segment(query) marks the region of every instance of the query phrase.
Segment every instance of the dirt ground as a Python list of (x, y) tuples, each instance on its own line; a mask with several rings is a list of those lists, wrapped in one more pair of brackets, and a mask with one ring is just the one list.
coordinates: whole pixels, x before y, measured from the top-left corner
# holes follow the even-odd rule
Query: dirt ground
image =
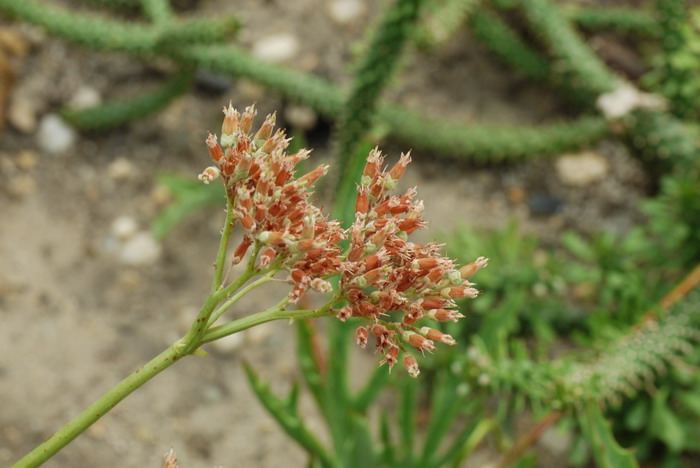
[[(146, 230), (165, 202), (154, 176), (165, 171), (195, 176), (207, 165), (206, 130), (219, 128), (222, 106), (231, 100), (237, 108), (256, 100), (262, 114), (278, 109), (284, 126), (290, 103), (250, 83), (235, 79), (217, 95), (199, 88), (174, 102), (166, 111), (124, 129), (100, 134), (80, 134), (72, 148), (56, 155), (40, 149), (36, 128), (24, 132), (8, 124), (0, 143), (0, 465), (7, 466), (51, 434), (110, 387), (181, 336), (186, 319), (193, 316), (207, 292), (223, 214), (221, 209), (205, 209), (175, 229), (161, 244), (162, 254), (146, 265), (127, 265), (118, 257), (114, 220), (126, 216), (136, 221), (138, 231)], [(176, 448), (182, 467), (305, 467), (305, 454), (279, 428), (254, 397), (244, 377), (239, 360), (247, 359), (279, 390), (286, 390), (297, 375), (292, 330), (284, 323), (271, 323), (247, 332), (242, 340), (211, 350), (211, 358), (186, 358), (137, 391), (49, 462), (47, 467), (158, 466), (168, 448)], [(602, 180), (578, 187), (567, 186), (557, 177), (554, 158), (505, 166), (481, 167), (416, 151), (405, 185), (417, 185), (431, 224), (429, 236), (460, 223), (480, 227), (501, 227), (516, 218), (522, 228), (554, 243), (564, 228), (573, 228), (586, 233), (604, 229), (622, 231), (642, 219), (636, 208), (648, 185), (638, 163), (617, 143), (608, 140), (591, 149), (607, 160), (607, 171)], [(501, 123), (535, 123), (565, 116), (566, 110), (549, 90), (527, 84), (494, 62), (466, 33), (461, 33), (431, 57), (410, 49), (401, 73), (387, 96), (428, 114)], [(57, 40), (34, 28), (18, 27), (3, 19), (0, 27), (11, 27), (31, 43), (30, 53), (19, 63), (19, 80), (12, 99), (23, 100), (37, 119), (59, 111), (81, 88), (90, 87), (106, 100), (128, 95), (157, 83), (168, 64), (148, 64), (124, 55), (98, 53)], [(260, 39), (281, 32), (297, 39), (299, 48), (290, 64), (346, 85), (354, 45), (378, 14), (373, 2), (358, 0), (364, 11), (345, 25), (333, 20), (327, 0), (269, 1), (196, 1), (201, 14), (231, 13), (240, 16), (245, 26), (236, 42), (254, 48)], [(309, 135), (315, 162), (329, 158), (329, 123), (321, 121)], [(561, 208), (557, 213), (532, 215), (532, 198), (542, 195), (559, 201)], [(271, 290), (241, 302), (231, 316), (240, 316), (265, 306)], [(373, 358), (358, 354), (358, 367), (373, 365)], [(394, 156), (409, 149), (396, 145), (385, 148)]]

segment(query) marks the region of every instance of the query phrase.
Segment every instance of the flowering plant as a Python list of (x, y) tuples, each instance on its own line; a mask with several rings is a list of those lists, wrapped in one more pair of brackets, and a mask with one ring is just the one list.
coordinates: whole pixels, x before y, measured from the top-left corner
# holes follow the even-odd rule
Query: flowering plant
[[(364, 322), (355, 332), (357, 344), (364, 348), (372, 334), (383, 363), (390, 369), (401, 359), (411, 377), (419, 376), (418, 364), (411, 351), (432, 352), (437, 342), (453, 345), (455, 339), (426, 324), (457, 320), (463, 317), (456, 309), (455, 299), (474, 298), (479, 294), (468, 279), (488, 262), (482, 257), (461, 268), (439, 254), (440, 244), (409, 242), (408, 235), (427, 224), (422, 217), (423, 203), (415, 200), (416, 190), (411, 188), (401, 195), (391, 194), (412, 158), (404, 153), (391, 169), (383, 169), (384, 156), (376, 149), (370, 152), (357, 192), (354, 223), (347, 229), (326, 216), (311, 200), (313, 184), (329, 170), (324, 164), (297, 178), (294, 167), (310, 155), (307, 149), (290, 155), (286, 151), (290, 141), (281, 129), (274, 131), (275, 115), (269, 115), (257, 132), (251, 133), (256, 110), (251, 105), (241, 114), (229, 105), (225, 110), (220, 140), (210, 133), (205, 141), (214, 164), (198, 175), (205, 184), (220, 178), (226, 188), (227, 214), (218, 251), (209, 295), (185, 336), (148, 363), (115, 386), (73, 420), (17, 463), (18, 467), (37, 466), (47, 460), (133, 391), (181, 358), (191, 354), (204, 355), (203, 345), (262, 323), (280, 319), (300, 319), (334, 315), (342, 322), (353, 316)], [(283, 279), (291, 285), (289, 293), (270, 309), (217, 325), (224, 313), (250, 291), (275, 279)], [(318, 309), (286, 310), (310, 290), (329, 294), (330, 299)], [(232, 231), (237, 224), (246, 232), (229, 257), (229, 247)], [(245, 270), (230, 282), (224, 270), (245, 260)]]

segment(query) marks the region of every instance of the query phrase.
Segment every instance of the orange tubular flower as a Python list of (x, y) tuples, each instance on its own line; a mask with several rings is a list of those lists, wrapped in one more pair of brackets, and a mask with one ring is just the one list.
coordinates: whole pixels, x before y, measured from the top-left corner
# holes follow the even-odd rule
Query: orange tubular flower
[[(433, 351), (436, 343), (455, 345), (454, 338), (422, 324), (427, 323), (456, 321), (464, 317), (456, 309), (455, 299), (474, 298), (480, 293), (468, 279), (487, 264), (488, 259), (482, 257), (459, 269), (453, 261), (440, 255), (441, 245), (433, 243), (421, 244), (409, 241), (408, 235), (426, 225), (423, 215), (423, 202), (416, 199), (417, 191), (412, 187), (399, 196), (391, 194), (411, 160), (410, 153), (402, 154), (398, 162), (390, 169), (383, 168), (384, 157), (377, 147), (370, 152), (358, 188), (355, 223), (343, 228), (337, 221), (329, 220), (311, 200), (313, 186), (329, 169), (324, 164), (299, 178), (294, 170), (298, 163), (309, 157), (308, 149), (289, 155), (286, 151), (290, 141), (282, 129), (275, 130), (275, 114), (269, 115), (256, 133), (252, 130), (256, 110), (252, 105), (241, 114), (229, 105), (224, 111), (221, 140), (210, 134), (206, 140), (210, 156), (217, 166), (208, 168), (199, 176), (206, 184), (218, 177), (222, 180), (234, 213), (246, 234), (234, 253), (233, 261), (238, 264), (249, 251), (261, 254), (256, 265), (262, 268), (273, 266), (289, 273), (287, 280), (291, 284), (290, 301), (295, 302), (310, 289), (326, 293), (333, 287), (327, 278), (340, 275), (335, 298), (348, 304), (334, 312), (342, 322), (354, 317), (367, 323), (356, 330), (357, 345), (365, 346), (371, 334), (390, 369), (396, 364), (403, 353), (403, 363), (410, 375), (415, 378), (420, 372), (415, 358), (404, 351), (407, 345), (421, 351)], [(341, 252), (340, 241), (349, 238), (347, 251)]]

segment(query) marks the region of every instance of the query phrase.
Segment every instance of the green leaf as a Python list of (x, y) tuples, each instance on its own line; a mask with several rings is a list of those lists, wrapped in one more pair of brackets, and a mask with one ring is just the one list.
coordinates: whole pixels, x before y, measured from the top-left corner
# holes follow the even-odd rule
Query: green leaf
[(210, 184), (204, 184), (194, 179), (186, 179), (181, 176), (173, 174), (163, 174), (158, 177), (158, 182), (168, 188), (172, 193), (174, 201), (153, 219), (151, 230), (156, 239), (162, 239), (175, 227), (190, 215), (209, 205), (221, 204), (225, 196), (223, 185), (218, 183)]
[(353, 402), (353, 406), (356, 411), (361, 414), (365, 413), (370, 405), (375, 401), (377, 396), (390, 380), (391, 375), (385, 367), (382, 366), (375, 369), (369, 379), (364, 388), (358, 393)]
[(574, 255), (583, 260), (594, 262), (596, 259), (596, 254), (594, 248), (579, 235), (572, 231), (566, 231), (562, 237), (562, 242), (566, 249), (567, 249)]
[(297, 339), (298, 343), (297, 350), (297, 355), (300, 367), (304, 380), (321, 411), (325, 413), (324, 390), (324, 385), (318, 363), (315, 357), (313, 347), (314, 332), (311, 324), (306, 320), (301, 320), (297, 322)]
[(255, 371), (248, 363), (244, 363), (246, 376), (255, 394), (268, 411), (278, 422), (289, 436), (291, 437), (313, 456), (320, 458), (325, 466), (330, 467), (340, 467), (338, 462), (306, 427), (294, 408), (289, 404), (295, 400), (294, 393), (294, 389), (286, 402), (273, 394), (267, 384), (260, 379)]
[(652, 404), (652, 409), (650, 421), (650, 426), (653, 433), (668, 446), (671, 451), (678, 452), (683, 449), (685, 442), (685, 430), (681, 421), (667, 404), (667, 400), (669, 393), (669, 389), (665, 388), (658, 391), (654, 397)]
[(579, 418), (583, 434), (591, 445), (596, 464), (600, 468), (638, 468), (639, 466), (637, 461), (631, 450), (622, 448), (614, 438), (610, 425), (605, 419), (602, 412), (595, 402), (590, 401), (586, 403), (585, 409), (580, 410), (579, 414)]

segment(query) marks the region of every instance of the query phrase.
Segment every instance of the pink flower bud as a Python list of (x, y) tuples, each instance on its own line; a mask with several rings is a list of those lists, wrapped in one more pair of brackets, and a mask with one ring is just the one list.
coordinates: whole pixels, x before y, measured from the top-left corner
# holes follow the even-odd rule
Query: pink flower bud
[(206, 142), (211, 159), (218, 164), (223, 158), (223, 152), (217, 141), (216, 135), (209, 133)]
[(411, 162), (410, 151), (406, 154), (401, 153), (400, 159), (394, 166), (389, 173), (389, 177), (395, 182), (400, 180), (403, 176), (405, 172), (407, 165)]
[(462, 267), (459, 271), (461, 278), (465, 280), (469, 278), (479, 270), (487, 266), (488, 262), (488, 258), (483, 257), (479, 257), (478, 259)]
[(368, 340), (369, 334), (368, 330), (364, 327), (358, 327), (355, 334), (356, 340), (357, 345), (361, 347), (361, 348), (365, 348), (367, 344)]
[(434, 342), (431, 340), (417, 333), (409, 331), (405, 331), (403, 334), (404, 340), (409, 344), (413, 346), (422, 352), (425, 351), (432, 352), (434, 349)]
[(422, 327), (420, 330), (422, 334), (431, 340), (447, 344), (451, 346), (456, 344), (456, 341), (449, 335), (428, 327)]
[(454, 310), (442, 309), (433, 309), (426, 312), (426, 316), (430, 318), (439, 322), (447, 322), (449, 321), (456, 322), (465, 316), (460, 313)]
[(446, 298), (456, 299), (469, 298), (476, 298), (479, 293), (475, 288), (464, 286), (454, 286), (452, 287), (448, 287), (441, 290), (441, 295)]
[(415, 358), (411, 355), (408, 354), (403, 357), (403, 363), (407, 370), (409, 374), (412, 378), (417, 378), (420, 373), (419, 367), (417, 362)]
[(205, 184), (209, 184), (212, 181), (219, 177), (220, 173), (219, 169), (215, 167), (211, 166), (203, 171), (198, 177), (199, 180)]
[(241, 130), (244, 134), (248, 134), (251, 129), (253, 120), (257, 112), (253, 104), (245, 109), (239, 124)]
[(391, 345), (385, 355), (384, 359), (380, 362), (380, 366), (386, 363), (388, 364), (390, 373), (393, 367), (398, 361), (398, 357), (400, 350), (397, 346)]
[(276, 121), (276, 113), (267, 116), (262, 126), (255, 135), (253, 139), (255, 141), (263, 140), (267, 140), (272, 135), (272, 131)]
[(346, 320), (352, 316), (352, 311), (351, 307), (347, 306), (343, 306), (345, 307), (341, 308), (336, 317), (342, 322), (346, 322)]
[(273, 259), (275, 258), (277, 254), (275, 250), (271, 248), (266, 248), (262, 253), (260, 259), (260, 266), (264, 268), (270, 265)]
[(234, 251), (232, 262), (233, 265), (240, 263), (247, 252), (248, 248), (253, 244), (253, 238), (247, 234), (243, 236), (242, 241)]

